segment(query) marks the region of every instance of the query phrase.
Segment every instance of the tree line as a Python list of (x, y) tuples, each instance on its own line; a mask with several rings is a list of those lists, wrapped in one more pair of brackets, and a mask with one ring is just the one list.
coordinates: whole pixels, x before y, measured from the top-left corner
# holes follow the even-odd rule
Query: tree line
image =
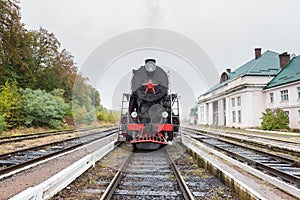
[(70, 125), (81, 124), (89, 124), (97, 120), (114, 122), (118, 116), (116, 112), (106, 110), (100, 103), (100, 93), (88, 83), (88, 79), (79, 74), (78, 68), (71, 53), (61, 47), (60, 43), (54, 34), (43, 28), (36, 30), (27, 30), (21, 22), (21, 14), (19, 4), (17, 0), (0, 0), (0, 132), (3, 130), (17, 128), (21, 126), (44, 126), (53, 128), (57, 128), (67, 123)]

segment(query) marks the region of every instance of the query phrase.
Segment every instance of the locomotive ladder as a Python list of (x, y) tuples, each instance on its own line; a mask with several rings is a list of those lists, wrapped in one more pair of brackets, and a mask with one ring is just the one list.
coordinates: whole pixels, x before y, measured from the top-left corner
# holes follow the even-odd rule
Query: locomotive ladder
[[(171, 104), (172, 109), (171, 116), (171, 122), (173, 125), (174, 126), (178, 126), (178, 130), (177, 131), (173, 131), (174, 136), (174, 140), (176, 141), (180, 141), (181, 143), (182, 139), (180, 123), (179, 110), (179, 97), (177, 97), (173, 99), (171, 99), (172, 106)], [(179, 124), (174, 124), (174, 121), (177, 121), (178, 123)], [(177, 113), (176, 115), (172, 113)], [(172, 94), (171, 97), (172, 98)]]
[(123, 137), (123, 133), (127, 131), (128, 118), (129, 101), (130, 94), (126, 93), (123, 93), (122, 100), (122, 104), (120, 116), (120, 121), (118, 135), (118, 141), (124, 141), (127, 139)]

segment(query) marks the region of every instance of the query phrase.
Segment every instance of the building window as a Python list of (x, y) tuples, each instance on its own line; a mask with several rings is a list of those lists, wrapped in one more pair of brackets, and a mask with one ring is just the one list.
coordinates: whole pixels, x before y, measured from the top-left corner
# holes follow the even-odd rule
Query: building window
[(232, 107), (235, 107), (235, 98), (233, 98), (231, 99), (232, 103)]
[(242, 120), (241, 115), (241, 110), (239, 110), (237, 111), (238, 115), (238, 123), (241, 123)]
[(232, 122), (235, 123), (236, 121), (235, 111), (232, 111)]
[(204, 122), (204, 106), (201, 106), (200, 109), (199, 114), (200, 112), (200, 122)]
[(270, 93), (269, 95), (270, 101), (270, 103), (274, 103), (274, 93)]
[(281, 93), (281, 101), (288, 101), (289, 100), (288, 97), (288, 90), (284, 90), (280, 91)]
[(300, 87), (297, 87), (298, 95), (298, 99), (300, 99)]
[(241, 96), (237, 97), (237, 106), (241, 106), (241, 97), (239, 97)]
[(289, 115), (289, 111), (284, 111), (286, 114), (289, 120), (290, 120)]
[(289, 111), (284, 111), (288, 117), (289, 117)]

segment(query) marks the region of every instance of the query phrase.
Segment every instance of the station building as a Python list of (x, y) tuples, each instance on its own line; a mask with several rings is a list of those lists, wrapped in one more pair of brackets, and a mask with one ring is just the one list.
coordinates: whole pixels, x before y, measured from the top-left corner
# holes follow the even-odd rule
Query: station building
[(291, 129), (300, 129), (300, 56), (296, 56), (291, 59), (289, 54), (285, 53), (280, 54), (269, 50), (262, 53), (260, 48), (255, 48), (255, 58), (233, 71), (229, 69), (222, 73), (219, 82), (203, 94), (198, 97), (198, 123), (204, 125), (214, 125), (219, 126), (247, 128), (257, 127), (261, 125), (262, 112), (267, 108), (275, 109), (280, 108), (284, 110), (289, 116), (290, 123), (289, 125)]

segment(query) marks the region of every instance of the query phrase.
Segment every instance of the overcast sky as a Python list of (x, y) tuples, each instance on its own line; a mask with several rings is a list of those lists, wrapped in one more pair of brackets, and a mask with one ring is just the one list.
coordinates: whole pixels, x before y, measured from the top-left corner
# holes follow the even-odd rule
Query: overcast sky
[(79, 65), (83, 63), (90, 53), (104, 41), (122, 32), (145, 27), (159, 27), (179, 32), (193, 39), (206, 50), (220, 71), (230, 66), (234, 68), (242, 64), (253, 56), (253, 47), (260, 47), (280, 52), (285, 51), (300, 54), (300, 29), (299, 25), (300, 15), (299, 9), (300, 5), (300, 0), (225, 0), (213, 0), (209, 1), (195, 0), (188, 1), (180, 0), (86, 0), (31, 0), (29, 1), (21, 1), (22, 19), (28, 29), (36, 29), (41, 26), (55, 33), (61, 42), (64, 48), (68, 49), (74, 56)]
[(174, 31), (186, 36), (202, 47), (214, 64), (219, 74), (227, 68), (236, 68), (254, 57), (254, 47), (261, 47), (262, 51), (271, 50), (281, 53), (285, 51), (299, 55), (300, 51), (300, 28), (299, 24), (300, 16), (300, 0), (294, 0), (214, 0), (209, 1), (195, 0), (186, 1), (182, 0), (110, 0), (30, 0), (21, 2), (22, 21), (28, 29), (36, 29), (43, 27), (54, 33), (62, 44), (62, 47), (71, 52), (79, 66), (83, 65), (93, 51), (106, 41), (119, 34), (137, 29), (148, 27), (155, 27)]

